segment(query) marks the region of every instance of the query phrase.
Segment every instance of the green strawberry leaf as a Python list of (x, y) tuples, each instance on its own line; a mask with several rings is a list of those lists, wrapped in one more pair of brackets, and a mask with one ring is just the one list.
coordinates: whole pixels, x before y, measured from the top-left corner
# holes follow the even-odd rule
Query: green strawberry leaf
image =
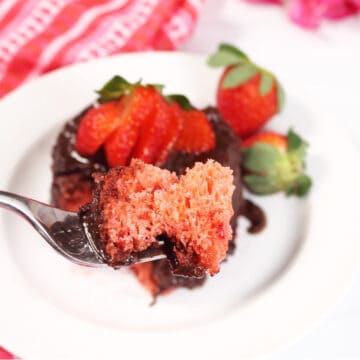
[(289, 158), (292, 163), (292, 164), (295, 169), (299, 169), (299, 171), (303, 170), (305, 166), (305, 160), (308, 146), (309, 146), (307, 142), (304, 140), (296, 133), (291, 129), (290, 129), (287, 136), (288, 140), (288, 154)]
[(302, 147), (304, 144), (307, 145), (305, 141), (296, 133), (290, 128), (287, 135), (288, 146), (288, 150), (291, 151), (295, 151)]
[(238, 86), (246, 82), (252, 78), (258, 72), (258, 68), (254, 65), (249, 63), (244, 63), (246, 64), (241, 64), (235, 67), (228, 72), (223, 81), (222, 86), (224, 88), (233, 88)]
[(193, 109), (193, 108), (188, 98), (185, 96), (181, 94), (171, 94), (173, 95), (168, 95), (166, 96), (166, 100), (167, 100), (171, 103), (174, 101), (178, 103), (181, 108), (186, 111)]
[[(134, 87), (143, 85), (141, 80), (134, 83), (130, 83), (124, 78), (118, 75), (116, 75), (105, 84), (102, 89), (95, 91), (100, 95), (99, 100), (100, 102), (104, 102), (118, 99), (124, 95), (128, 94)], [(147, 84), (142, 86), (150, 86), (156, 88), (161, 94), (164, 88), (164, 85), (154, 83), (156, 84)]]
[(149, 86), (153, 87), (161, 93), (162, 93), (164, 88), (165, 88), (165, 85), (161, 84), (153, 83), (155, 84), (149, 83), (151, 84), (148, 84), (145, 86)]
[(245, 184), (251, 192), (252, 192), (259, 195), (266, 195), (274, 193), (280, 190), (279, 187), (279, 183), (277, 177), (274, 175), (259, 176), (257, 175), (245, 175), (243, 179)]
[(287, 191), (287, 195), (296, 195), (300, 197), (302, 197), (306, 195), (309, 191), (312, 185), (312, 181), (310, 177), (307, 175), (302, 173), (297, 176), (289, 185)]
[(259, 88), (260, 95), (263, 96), (267, 95), (270, 91), (273, 85), (273, 76), (266, 72), (262, 72), (261, 77)]
[(232, 45), (227, 43), (223, 43), (219, 45), (219, 50), (226, 51), (229, 53), (232, 53), (240, 58), (245, 61), (248, 61), (249, 59), (247, 55), (244, 52)]
[(279, 114), (283, 109), (285, 100), (285, 93), (283, 88), (279, 81), (276, 82), (277, 86), (277, 100), (278, 110)]
[(208, 58), (207, 64), (211, 67), (225, 67), (238, 64), (243, 62), (243, 60), (236, 55), (225, 51), (220, 50)]
[(120, 97), (129, 92), (130, 92), (134, 85), (128, 82), (127, 80), (120, 76), (116, 75), (104, 85), (102, 89), (96, 91), (100, 96), (99, 100), (102, 101), (107, 101), (119, 99)]
[(266, 175), (275, 174), (277, 170), (277, 164), (283, 159), (284, 155), (277, 149), (273, 146), (269, 144), (259, 142), (248, 148), (243, 149), (242, 153), (243, 161), (243, 166), (247, 172), (254, 174), (261, 175)]
[(221, 67), (233, 65), (242, 63), (248, 61), (248, 58), (245, 53), (229, 44), (221, 44), (218, 49), (216, 53), (209, 57), (207, 64), (212, 67)]

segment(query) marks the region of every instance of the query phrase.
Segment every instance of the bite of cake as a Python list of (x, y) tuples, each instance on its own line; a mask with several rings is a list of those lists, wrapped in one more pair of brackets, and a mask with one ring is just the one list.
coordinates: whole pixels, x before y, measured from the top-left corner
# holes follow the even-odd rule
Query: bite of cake
[(232, 197), (234, 189), (232, 171), (211, 159), (204, 163), (197, 163), (183, 175), (179, 177), (174, 173), (134, 159), (128, 167), (119, 167), (111, 169), (108, 173), (95, 174), (96, 185), (93, 200), (82, 208), (81, 215), (86, 223), (92, 237), (103, 250), (107, 262), (113, 265), (129, 264), (136, 258), (136, 254), (158, 244), (159, 238), (165, 242), (165, 252), (171, 263), (173, 272), (182, 275), (200, 277), (207, 272), (211, 275), (218, 273), (220, 263), (226, 256), (229, 242), (232, 238), (232, 230), (230, 221), (234, 213), (232, 206)]

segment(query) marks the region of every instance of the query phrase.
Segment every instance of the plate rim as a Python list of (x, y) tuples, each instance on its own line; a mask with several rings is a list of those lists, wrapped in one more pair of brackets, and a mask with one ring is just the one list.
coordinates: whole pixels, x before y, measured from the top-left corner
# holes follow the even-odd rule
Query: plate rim
[[(0, 102), (0, 111), (3, 106), (4, 102), (11, 102), (13, 98), (17, 97), (19, 92), (29, 92), (33, 86), (42, 86), (48, 81), (67, 72), (77, 71), (78, 68), (94, 67), (99, 63), (113, 62), (119, 59), (130, 59), (134, 57), (175, 57), (177, 58), (182, 57), (191, 58), (195, 61), (203, 61), (204, 55), (194, 53), (176, 52), (177, 53), (163, 51), (159, 52), (148, 52), (129, 54), (122, 54), (102, 59), (98, 59), (85, 63), (72, 65), (52, 72), (30, 82), (4, 97)], [(251, 317), (256, 313), (259, 318), (259, 314), (265, 315), (266, 309), (273, 308), (279, 310), (277, 302), (281, 297), (289, 298), (289, 294), (284, 289), (285, 283), (289, 284), (296, 279), (299, 274), (294, 274), (294, 270), (298, 269), (299, 263), (308, 261), (304, 257), (309, 250), (307, 246), (298, 255), (295, 261), (283, 276), (281, 281), (273, 284), (272, 290), (264, 294), (259, 298), (247, 304), (241, 309), (236, 311), (236, 317), (240, 316), (240, 320), (244, 320), (251, 321)], [(206, 333), (212, 340), (214, 332), (226, 331), (229, 326), (229, 321), (235, 321), (226, 318), (216, 322), (216, 327), (213, 323), (205, 328), (201, 325), (190, 331), (179, 331), (177, 337), (184, 339), (188, 339), (189, 335), (194, 336), (200, 331)], [(28, 342), (19, 343), (19, 337), (17, 340), (13, 339), (9, 339), (3, 345), (9, 347), (11, 351), (20, 355), (25, 358), (31, 358), (37, 355), (28, 348)], [(313, 314), (311, 324), (325, 313), (324, 312), (340, 298), (351, 284), (353, 277), (346, 276), (348, 280), (343, 285), (341, 291), (336, 291), (332, 298), (331, 305), (326, 300), (327, 306), (321, 306), (322, 311), (317, 311)], [(355, 275), (359, 270), (360, 251), (357, 256), (354, 251), (353, 257), (347, 264), (349, 267), (349, 274)], [(66, 319), (65, 323), (72, 324), (76, 324), (76, 328), (83, 328), (82, 322), (69, 316), (61, 315)], [(103, 333), (115, 339), (120, 330), (106, 329), (102, 329)], [(273, 343), (269, 342), (263, 346), (264, 352), (259, 354), (270, 354), (274, 349)], [(251, 346), (255, 346), (257, 338), (254, 333), (252, 338), (245, 336)], [(334, 126), (333, 130), (337, 133), (339, 129), (333, 120), (329, 121), (330, 127)], [(7, 337), (0, 326), (1, 342)], [(221, 353), (215, 349), (215, 351), (209, 352), (209, 356), (212, 357)], [(360, 180), (360, 172), (358, 167), (354, 168), (355, 174)], [(238, 328), (239, 334), (245, 335), (247, 329)], [(294, 342), (296, 330), (292, 329), (292, 335), (290, 340)], [(350, 243), (360, 250), (360, 244), (358, 245), (355, 240)], [(130, 345), (135, 342), (127, 336), (125, 336)], [(351, 145), (348, 143), (347, 153), (351, 152)], [(183, 357), (182, 350), (175, 356)], [(282, 329), (282, 338), (287, 337), (284, 333), (284, 329)], [(168, 339), (171, 334), (162, 334)], [(0, 253), (0, 259), (5, 258)], [(145, 341), (144, 337), (140, 334), (139, 336)], [(324, 118), (323, 111), (319, 111)], [(307, 327), (311, 322), (307, 321)], [(85, 327), (90, 326), (86, 322)], [(326, 116), (327, 120), (332, 118)], [(251, 348), (248, 349), (251, 354)], [(270, 292), (273, 295), (269, 296)], [(307, 245), (309, 241), (306, 241)]]

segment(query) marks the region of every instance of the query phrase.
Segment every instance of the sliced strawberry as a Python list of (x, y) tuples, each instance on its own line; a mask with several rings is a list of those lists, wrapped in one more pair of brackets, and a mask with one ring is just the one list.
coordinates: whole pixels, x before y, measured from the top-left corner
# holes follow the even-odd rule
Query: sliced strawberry
[(147, 163), (154, 164), (158, 156), (162, 141), (167, 133), (171, 118), (171, 110), (159, 92), (154, 100), (154, 111), (141, 124), (139, 136), (132, 154), (132, 158), (137, 158), (142, 160)]
[(183, 112), (180, 107), (175, 101), (169, 106), (171, 111), (170, 122), (167, 131), (159, 149), (156, 164), (161, 165), (167, 158), (170, 152), (173, 148), (180, 134), (183, 127)]
[(259, 142), (266, 143), (272, 145), (283, 152), (286, 152), (288, 146), (287, 143), (287, 137), (281, 134), (280, 134), (273, 132), (267, 131), (269, 132), (263, 132), (252, 136), (244, 140), (241, 144), (242, 148), (250, 147), (254, 144)]
[(80, 123), (77, 134), (75, 147), (78, 152), (83, 155), (92, 155), (98, 151), (98, 150), (107, 138), (118, 126), (120, 122), (120, 107), (118, 101), (111, 101), (92, 108), (85, 114)]
[(110, 167), (113, 167), (127, 164), (134, 146), (138, 138), (140, 125), (150, 116), (154, 110), (154, 101), (157, 97), (158, 93), (156, 89), (152, 87), (144, 87), (141, 86), (134, 88), (130, 94), (123, 97), (121, 101), (121, 109), (120, 120), (117, 129), (109, 136), (104, 145), (105, 153), (107, 161)]
[(106, 142), (104, 146), (107, 162), (110, 167), (123, 166), (128, 164), (129, 158), (133, 145), (136, 141), (138, 134), (138, 125), (130, 119), (126, 119), (129, 120), (127, 124), (124, 123), (122, 127), (120, 127), (113, 132)]
[(175, 143), (182, 125), (182, 115), (180, 107), (175, 103), (169, 105), (160, 94), (155, 104), (155, 109), (153, 116), (149, 116), (144, 122), (141, 127), (140, 134), (134, 150), (131, 157), (140, 159), (147, 163), (156, 164), (160, 164), (164, 162)]
[(203, 111), (195, 110), (191, 110), (187, 111), (183, 111), (183, 127), (175, 144), (175, 149), (179, 151), (183, 151), (193, 153), (199, 153), (206, 152), (212, 150), (215, 146), (215, 136), (212, 128), (208, 120), (206, 115)]

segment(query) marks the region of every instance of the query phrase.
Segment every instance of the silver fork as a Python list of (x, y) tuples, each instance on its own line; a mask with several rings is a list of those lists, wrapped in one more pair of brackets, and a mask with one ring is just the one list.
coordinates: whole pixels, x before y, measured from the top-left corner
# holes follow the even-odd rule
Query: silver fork
[[(97, 247), (90, 235), (87, 231), (77, 213), (62, 210), (41, 202), (8, 192), (0, 191), (0, 207), (14, 212), (28, 221), (35, 229), (47, 242), (51, 246), (60, 254), (67, 259), (79, 265), (95, 267), (100, 267), (107, 264), (101, 250)], [(131, 264), (153, 261), (166, 258), (160, 247), (143, 251)]]

